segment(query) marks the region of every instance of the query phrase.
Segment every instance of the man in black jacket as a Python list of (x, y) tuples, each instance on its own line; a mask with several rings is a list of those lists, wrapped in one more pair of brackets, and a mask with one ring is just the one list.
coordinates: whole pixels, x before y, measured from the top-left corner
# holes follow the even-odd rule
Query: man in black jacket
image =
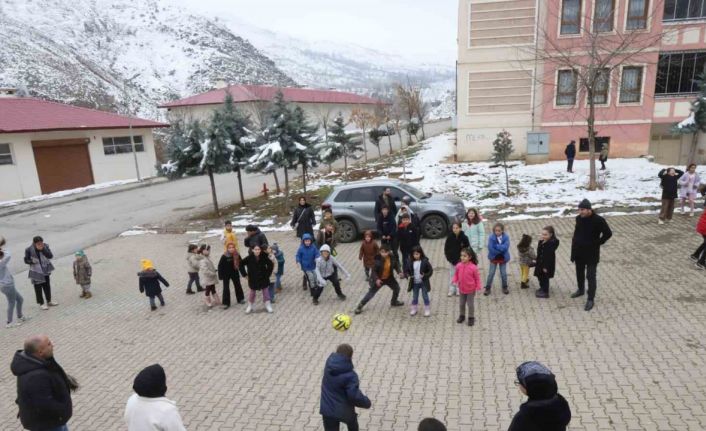
[(394, 217), (397, 213), (397, 207), (390, 188), (388, 186), (378, 197), (376, 200), (374, 210), (374, 217), (377, 224), (382, 214), (382, 208), (387, 205), (389, 212)]
[(575, 141), (571, 140), (569, 144), (567, 146), (565, 150), (565, 154), (567, 159), (567, 172), (572, 173), (573, 173), (573, 164), (576, 153)]
[(19, 417), (23, 427), (31, 431), (68, 431), (67, 424), (72, 415), (72, 404), (70, 389), (75, 389), (76, 385), (66, 374), (62, 368), (53, 357), (53, 345), (46, 335), (35, 335), (28, 338), (24, 344), (24, 350), (16, 351), (11, 366), (11, 371), (17, 378), (17, 403), (19, 407)]
[(244, 239), (244, 245), (248, 250), (249, 254), (252, 254), (252, 248), (258, 245), (262, 250), (268, 246), (268, 240), (266, 236), (257, 226), (253, 225), (247, 225), (245, 231), (246, 229), (246, 236)]
[(578, 290), (570, 296), (576, 298), (585, 295), (585, 280), (588, 279), (588, 299), (585, 305), (585, 311), (590, 311), (593, 307), (597, 284), (596, 278), (597, 268), (600, 258), (600, 246), (611, 238), (612, 232), (604, 218), (594, 213), (590, 201), (583, 199), (579, 205), (579, 214), (576, 218), (576, 224), (572, 240), (571, 255), (571, 262), (576, 264)]

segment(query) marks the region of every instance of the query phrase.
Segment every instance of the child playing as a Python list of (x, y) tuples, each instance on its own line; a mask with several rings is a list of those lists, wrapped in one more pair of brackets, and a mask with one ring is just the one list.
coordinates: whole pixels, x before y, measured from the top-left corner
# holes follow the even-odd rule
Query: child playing
[(340, 280), (338, 276), (338, 270), (342, 271), (346, 276), (346, 280), (350, 279), (350, 275), (346, 269), (331, 255), (331, 248), (327, 245), (323, 245), (320, 250), (320, 255), (316, 260), (315, 274), (318, 282), (315, 290), (312, 295), (314, 305), (318, 305), (318, 300), (325, 286), (327, 281), (331, 282), (337, 295), (340, 300), (345, 300), (347, 296), (342, 293), (340, 285)]
[(488, 239), (488, 250), (489, 270), (484, 293), (485, 296), (490, 295), (492, 285), (496, 270), (499, 268), (502, 282), (502, 290), (504, 294), (509, 294), (506, 269), (506, 265), (510, 260), (510, 252), (509, 254), (510, 241), (509, 237), (504, 231), (504, 225), (501, 223), (496, 223), (493, 228), (493, 232)]
[(221, 241), (224, 245), (224, 251), (228, 250), (227, 249), (227, 245), (230, 243), (234, 244), (236, 248), (236, 252), (238, 251), (237, 244), (237, 237), (235, 232), (232, 227), (232, 222), (229, 220), (225, 222), (225, 226), (223, 231), (220, 237)]
[(80, 250), (75, 253), (75, 260), (73, 263), (73, 274), (75, 281), (82, 289), (80, 297), (87, 299), (92, 297), (90, 290), (92, 271), (91, 266), (83, 250)]
[(430, 278), (433, 273), (433, 268), (428, 259), (425, 255), (421, 247), (419, 245), (412, 247), (410, 258), (404, 268), (404, 275), (409, 278), (409, 282), (408, 291), (413, 291), (413, 298), (410, 313), (411, 316), (415, 316), (418, 311), (418, 304), (419, 294), (421, 290), (424, 306), (424, 317), (430, 317), (430, 302), (429, 298), (430, 284)]
[(366, 277), (366, 282), (369, 282), (370, 278), (370, 273), (375, 263), (375, 258), (379, 252), (379, 247), (373, 236), (373, 233), (370, 229), (364, 232), (363, 241), (360, 248), (359, 255), (359, 260), (363, 260), (364, 269)]
[[(274, 251), (271, 246), (267, 246), (264, 250), (273, 265), (273, 273), (275, 268), (277, 268), (277, 260)], [(268, 291), (271, 303), (276, 303), (275, 298), (276, 294), (275, 287), (275, 281), (272, 280), (272, 273), (269, 280)]]
[(465, 311), (467, 306), (468, 314), (468, 326), (473, 326), (475, 322), (474, 309), (475, 292), (480, 291), (482, 288), (480, 273), (477, 266), (478, 261), (477, 256), (472, 249), (462, 249), (460, 256), (461, 261), (456, 266), (456, 270), (454, 274), (454, 281), (458, 287), (459, 291), (459, 310), (460, 314), (457, 323), (463, 323), (466, 317)]
[(223, 309), (227, 309), (231, 306), (230, 286), (230, 282), (233, 282), (237, 303), (240, 304), (246, 303), (240, 279), (238, 268), (240, 264), (240, 256), (237, 251), (235, 244), (229, 242), (226, 246), (226, 250), (220, 259), (217, 267), (218, 277), (223, 282), (222, 299)]
[(189, 278), (187, 286), (186, 294), (193, 294), (197, 293), (192, 290), (192, 285), (195, 284), (198, 292), (204, 291), (200, 284), (199, 274), (200, 262), (203, 258), (203, 257), (200, 253), (199, 247), (195, 244), (189, 244), (187, 251), (187, 270)]
[(145, 294), (149, 299), (151, 311), (153, 311), (157, 309), (155, 302), (155, 297), (159, 299), (161, 307), (165, 306), (165, 302), (161, 292), (160, 282), (167, 288), (169, 284), (159, 273), (155, 268), (151, 260), (147, 259), (142, 259), (141, 261), (142, 271), (138, 273), (139, 281), (139, 288), (140, 292)]
[(331, 250), (334, 256), (337, 254), (335, 250), (337, 243), (335, 236), (335, 231), (334, 225), (329, 223), (325, 225), (322, 229), (318, 231), (316, 243), (319, 248), (324, 245), (328, 245)]
[(521, 283), (520, 285), (521, 289), (525, 289), (529, 288), (529, 277), (530, 267), (534, 266), (537, 258), (535, 252), (531, 247), (532, 237), (526, 234), (523, 234), (521, 239), (517, 246), (519, 257), (519, 261), (521, 273)]
[(536, 257), (536, 264), (534, 274), (538, 279), (540, 289), (534, 294), (538, 298), (549, 298), (549, 280), (554, 277), (555, 269), (555, 260), (556, 262), (555, 252), (559, 245), (559, 240), (556, 238), (553, 226), (546, 226), (542, 231), (540, 240), (538, 243)]
[(360, 302), (354, 311), (356, 315), (362, 313), (364, 307), (378, 292), (383, 285), (387, 285), (392, 291), (391, 307), (395, 307), (404, 305), (404, 303), (398, 300), (400, 290), (400, 286), (394, 276), (394, 272), (401, 273), (400, 268), (399, 261), (395, 259), (389, 246), (384, 243), (380, 248), (379, 254), (375, 258), (375, 262), (371, 272), (369, 286), (369, 290)]
[(400, 254), (402, 258), (402, 268), (405, 269), (410, 258), (410, 256), (414, 247), (419, 245), (419, 240), (420, 236), (417, 228), (411, 221), (410, 214), (404, 213), (401, 216), (400, 222), (397, 228), (398, 239)]
[[(316, 264), (316, 260), (320, 255), (319, 250), (313, 243), (313, 239), (311, 234), (303, 233), (302, 240), (296, 254), (296, 262), (300, 267), (303, 272), (303, 289), (307, 291), (307, 288), (314, 289), (316, 282), (316, 277), (315, 272)], [(311, 293), (313, 297), (313, 289)]]
[(200, 253), (203, 257), (200, 262), (199, 277), (204, 284), (204, 295), (205, 302), (209, 309), (216, 305), (220, 304), (220, 299), (216, 291), (216, 285), (218, 281), (218, 274), (215, 266), (210, 258), (210, 245), (202, 244), (199, 249)]
[(282, 286), (281, 279), (284, 273), (284, 269), (285, 259), (284, 253), (280, 250), (279, 246), (276, 242), (272, 245), (271, 249), (275, 257), (277, 264), (277, 269), (275, 275), (275, 287), (274, 291), (277, 293), (282, 293)]
[(339, 231), (337, 222), (333, 216), (331, 207), (323, 209), (323, 217), (320, 223), (320, 230), (324, 229), (329, 225), (333, 226), (334, 238), (338, 241), (338, 235)]
[(252, 313), (257, 291), (262, 291), (263, 300), (268, 313), (273, 313), (273, 309), (270, 301), (268, 288), (270, 283), (269, 279), (273, 271), (274, 266), (271, 260), (265, 254), (259, 245), (255, 245), (252, 249), (252, 253), (242, 260), (240, 267), (241, 274), (248, 279), (250, 290), (248, 300), (248, 305), (245, 312), (248, 314)]

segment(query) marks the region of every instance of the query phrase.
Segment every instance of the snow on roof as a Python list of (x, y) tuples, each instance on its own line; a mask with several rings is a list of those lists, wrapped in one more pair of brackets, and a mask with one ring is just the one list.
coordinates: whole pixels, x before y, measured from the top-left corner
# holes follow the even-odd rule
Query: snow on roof
[(308, 103), (348, 104), (373, 105), (382, 102), (377, 99), (345, 92), (298, 88), (251, 85), (231, 85), (225, 88), (221, 88), (159, 105), (160, 108), (168, 108), (186, 106), (217, 104), (223, 103), (226, 95), (226, 91), (230, 91), (236, 103), (259, 101), (269, 101), (273, 100), (277, 92), (281, 90), (287, 102)]
[(146, 128), (169, 127), (168, 124), (102, 111), (32, 98), (16, 97), (11, 98), (0, 98), (0, 133), (11, 133), (45, 131), (101, 129), (136, 128)]

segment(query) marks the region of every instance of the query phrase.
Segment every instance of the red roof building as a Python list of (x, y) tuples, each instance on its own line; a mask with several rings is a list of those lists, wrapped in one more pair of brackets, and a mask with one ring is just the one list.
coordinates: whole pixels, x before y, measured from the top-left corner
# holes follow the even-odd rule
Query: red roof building
[(265, 86), (253, 85), (229, 85), (229, 86), (212, 90), (204, 93), (162, 104), (159, 108), (168, 108), (203, 105), (218, 104), (222, 103), (228, 90), (232, 94), (235, 103), (254, 102), (270, 102), (278, 91), (282, 91), (285, 100), (289, 102), (348, 105), (374, 105), (382, 102), (380, 100), (351, 93), (337, 91), (299, 88)]
[(0, 95), (0, 186), (0, 202), (20, 199), (107, 183), (127, 181), (154, 176), (156, 161), (152, 129), (170, 126), (168, 124), (91, 109), (32, 98), (15, 97), (12, 91), (2, 91)]

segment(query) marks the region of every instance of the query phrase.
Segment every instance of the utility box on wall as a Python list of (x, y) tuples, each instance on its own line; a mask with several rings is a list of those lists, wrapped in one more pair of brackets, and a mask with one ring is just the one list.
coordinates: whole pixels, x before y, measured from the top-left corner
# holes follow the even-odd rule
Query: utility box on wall
[(527, 132), (527, 147), (526, 164), (533, 164), (546, 163), (549, 158), (549, 133), (545, 132)]

